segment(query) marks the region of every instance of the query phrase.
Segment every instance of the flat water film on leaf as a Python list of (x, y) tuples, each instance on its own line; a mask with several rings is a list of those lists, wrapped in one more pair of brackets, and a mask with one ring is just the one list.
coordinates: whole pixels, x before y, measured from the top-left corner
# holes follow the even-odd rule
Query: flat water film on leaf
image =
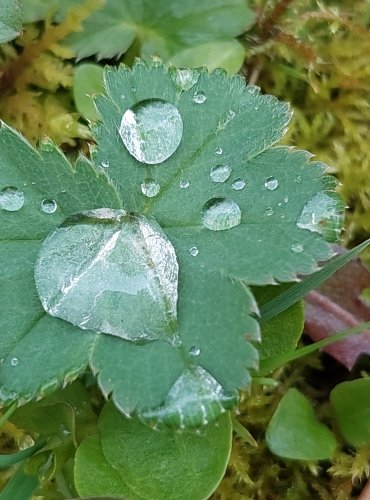
[(119, 130), (123, 142), (129, 152), (133, 156), (140, 162), (148, 164), (158, 164), (163, 162), (169, 158), (177, 149), (181, 141), (183, 129), (183, 125), (181, 117), (175, 106), (170, 103), (157, 99), (145, 100), (136, 104), (130, 109), (126, 110), (123, 115)]
[[(231, 409), (237, 402), (237, 394), (225, 394), (220, 384), (208, 373), (202, 368), (198, 366), (192, 369), (186, 370), (179, 378), (171, 389), (162, 406), (156, 409), (141, 412), (141, 416), (144, 420), (154, 424), (160, 422), (172, 427), (183, 429), (186, 427), (199, 427), (217, 419), (227, 409)], [(200, 354), (200, 349), (194, 345), (190, 350), (190, 355), (197, 356)]]
[(76, 214), (65, 221), (44, 240), (35, 268), (35, 279), (39, 295), (44, 308), (50, 315), (64, 319), (81, 328), (114, 335), (126, 340), (141, 341), (160, 339), (172, 341), (176, 328), (177, 282), (178, 267), (175, 253), (171, 244), (156, 222), (140, 215), (130, 214), (122, 210), (100, 209)]

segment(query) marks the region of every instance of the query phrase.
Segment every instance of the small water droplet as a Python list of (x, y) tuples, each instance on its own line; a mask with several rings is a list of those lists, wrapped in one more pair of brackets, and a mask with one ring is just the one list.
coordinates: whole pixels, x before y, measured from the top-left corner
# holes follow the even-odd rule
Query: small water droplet
[(173, 80), (178, 89), (185, 92), (191, 89), (197, 82), (199, 78), (199, 72), (194, 69), (177, 69), (172, 75)]
[(136, 93), (137, 92), (137, 88), (133, 86), (131, 89), (132, 94), (133, 93)]
[(0, 208), (7, 211), (11, 211), (11, 212), (20, 210), (23, 206), (25, 201), (24, 193), (15, 187), (11, 186), (7, 186), (0, 191)]
[(257, 110), (260, 108), (257, 106), (255, 106), (254, 109)]
[(121, 94), (120, 97), (121, 100), (124, 100), (125, 99), (125, 95), (123, 94)]
[(202, 212), (202, 221), (205, 227), (213, 231), (227, 230), (240, 224), (241, 220), (241, 211), (237, 203), (230, 199), (224, 198), (213, 198), (206, 203)]
[(179, 184), (180, 188), (185, 189), (189, 187), (190, 183), (188, 180), (181, 180)]
[(189, 354), (193, 356), (199, 356), (201, 351), (199, 347), (195, 346), (192, 346), (189, 351)]
[(158, 164), (163, 162), (169, 158), (177, 149), (181, 141), (183, 132), (183, 124), (181, 116), (177, 108), (172, 104), (160, 99), (147, 99), (136, 104), (131, 108), (125, 111), (123, 115), (119, 130), (119, 133), (125, 146), (131, 155), (135, 157), (138, 161), (147, 164)]
[(272, 216), (274, 213), (273, 209), (271, 208), (273, 207), (268, 207), (265, 212), (265, 215), (268, 216)]
[(291, 251), (295, 253), (302, 253), (304, 249), (303, 245), (300, 243), (295, 243), (291, 245)]
[(295, 178), (294, 182), (299, 183), (303, 182), (302, 181), (302, 177), (303, 176), (299, 175)]
[(212, 167), (210, 171), (210, 177), (213, 182), (220, 183), (225, 182), (229, 177), (232, 171), (231, 167), (227, 165), (217, 165), (213, 167)]
[(154, 197), (158, 194), (160, 190), (160, 186), (154, 179), (150, 178), (146, 178), (141, 184), (141, 190), (144, 195), (150, 198)]
[(233, 182), (232, 186), (234, 190), (238, 191), (244, 189), (244, 188), (246, 184), (244, 180), (240, 178), (238, 178)]
[(217, 147), (215, 150), (215, 154), (218, 155), (222, 155), (223, 151), (224, 150), (220, 147)]
[(285, 215), (281, 215), (281, 219), (285, 219)]
[(105, 168), (109, 168), (110, 164), (108, 160), (103, 161), (101, 163), (101, 167)]
[(284, 203), (288, 203), (289, 199), (289, 197), (288, 196), (284, 198)]
[(226, 115), (223, 117), (221, 119), (218, 123), (217, 128), (217, 132), (225, 129), (226, 127), (229, 123), (231, 121), (235, 118), (236, 114), (233, 110), (229, 109)]
[(191, 255), (195, 257), (199, 254), (199, 251), (197, 247), (195, 246), (194, 246), (189, 249), (191, 250), (189, 250)]
[(206, 95), (202, 92), (200, 91), (195, 94), (194, 95), (192, 99), (194, 103), (199, 104), (203, 104), (207, 99)]
[(279, 202), (278, 205), (280, 208), (282, 206), (282, 202)]
[(41, 203), (41, 208), (44, 213), (49, 214), (54, 214), (57, 209), (57, 204), (55, 200), (49, 199), (44, 199)]
[(18, 358), (14, 357), (13, 357), (10, 362), (12, 366), (17, 366), (19, 362)]
[(277, 188), (279, 184), (278, 180), (274, 177), (268, 177), (265, 182), (265, 184), (264, 184), (267, 189), (273, 191), (271, 190), (275, 190)]

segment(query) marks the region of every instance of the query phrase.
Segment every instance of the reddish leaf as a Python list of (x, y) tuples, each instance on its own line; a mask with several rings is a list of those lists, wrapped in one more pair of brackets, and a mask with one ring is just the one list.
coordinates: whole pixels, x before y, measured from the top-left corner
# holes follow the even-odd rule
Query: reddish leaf
[[(315, 341), (320, 340), (335, 332), (349, 328), (370, 320), (370, 307), (364, 304), (359, 297), (362, 290), (370, 285), (370, 273), (362, 264), (360, 260), (356, 259), (336, 273), (315, 291), (309, 293), (305, 299), (305, 310), (306, 318), (305, 331)], [(325, 351), (350, 370), (354, 365), (361, 354), (370, 354), (370, 330), (360, 334), (358, 334), (325, 348)], [(338, 252), (342, 253), (343, 249), (337, 248)]]

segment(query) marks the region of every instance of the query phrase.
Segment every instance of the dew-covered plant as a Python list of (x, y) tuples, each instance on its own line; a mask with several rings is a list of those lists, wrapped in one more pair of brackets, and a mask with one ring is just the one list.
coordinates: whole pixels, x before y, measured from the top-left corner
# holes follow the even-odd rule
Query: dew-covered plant
[[(133, 498), (208, 498), (222, 477), (229, 457), (232, 430), (229, 411), (238, 405), (239, 391), (249, 388), (253, 377), (266, 375), (277, 357), (293, 351), (302, 331), (302, 311), (299, 303), (291, 308), (289, 332), (283, 329), (281, 317), (276, 316), (262, 325), (262, 343), (258, 308), (281, 290), (281, 285), (318, 270), (318, 262), (333, 256), (329, 242), (336, 241), (341, 231), (343, 204), (335, 192), (335, 180), (325, 174), (325, 164), (311, 160), (307, 152), (274, 145), (285, 133), (292, 113), (287, 105), (248, 86), (240, 76), (228, 77), (224, 71), (181, 70), (158, 63), (148, 64), (139, 61), (131, 68), (106, 69), (104, 94), (95, 100), (99, 120), (91, 129), (96, 142), (91, 151), (91, 161), (81, 155), (73, 166), (51, 140), (42, 140), (37, 150), (4, 123), (0, 130), (0, 155), (1, 259), (5, 263), (1, 280), (1, 399), (4, 405), (28, 404), (14, 415), (19, 425), (40, 408), (29, 402), (46, 396), (85, 373), (89, 366), (103, 395), (111, 401), (104, 408), (94, 435), (83, 439), (65, 425), (61, 440), (80, 444), (75, 461), (74, 485), (80, 495), (118, 495)], [(327, 430), (319, 438), (324, 451), (308, 458), (328, 458), (334, 452), (335, 440)], [(276, 414), (266, 437), (273, 452), (285, 456), (274, 441)], [(305, 401), (292, 393), (308, 420), (313, 419)]]

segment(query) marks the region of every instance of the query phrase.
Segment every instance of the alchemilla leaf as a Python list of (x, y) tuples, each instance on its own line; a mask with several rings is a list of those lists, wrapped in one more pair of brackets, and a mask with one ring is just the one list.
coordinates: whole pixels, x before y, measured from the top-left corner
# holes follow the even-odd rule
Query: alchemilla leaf
[(21, 15), (20, 8), (18, 0), (0, 0), (0, 44), (7, 42), (17, 37), (20, 33), (22, 28)]
[(172, 427), (195, 427), (209, 423), (237, 403), (238, 389), (249, 386), (250, 370), (258, 367), (258, 354), (253, 342), (260, 338), (256, 302), (247, 284), (262, 285), (293, 281), (297, 275), (315, 271), (318, 261), (330, 257), (331, 251), (324, 238), (332, 239), (340, 233), (342, 204), (335, 194), (331, 179), (323, 175), (325, 166), (310, 160), (310, 154), (273, 145), (283, 136), (291, 115), (288, 106), (246, 84), (241, 77), (228, 77), (224, 71), (208, 72), (137, 62), (131, 71), (125, 67), (105, 70), (105, 95), (96, 99), (99, 122), (92, 127), (97, 143), (92, 153), (95, 166), (82, 158), (74, 168), (52, 144), (45, 141), (37, 152), (5, 125), (0, 131), (1, 253), (7, 265), (2, 278), (1, 355), (0, 381), (3, 401), (33, 398), (74, 377), (90, 365), (105, 396), (111, 396), (118, 409), (128, 415), (134, 413), (151, 424), (164, 423)]

